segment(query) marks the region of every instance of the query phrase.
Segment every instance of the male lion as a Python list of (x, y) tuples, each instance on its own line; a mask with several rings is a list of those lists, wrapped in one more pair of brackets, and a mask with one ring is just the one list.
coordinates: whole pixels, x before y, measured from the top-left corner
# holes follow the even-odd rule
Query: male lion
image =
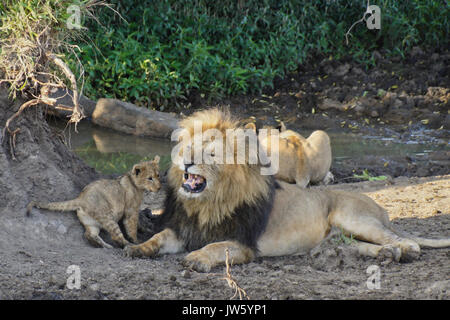
[[(261, 175), (261, 165), (249, 163), (250, 156), (246, 147), (245, 163), (224, 164), (219, 161), (208, 163), (195, 163), (189, 159), (183, 163), (173, 162), (168, 174), (168, 190), (164, 212), (160, 217), (160, 232), (142, 244), (127, 246), (125, 250), (128, 256), (152, 256), (156, 254), (190, 251), (183, 261), (186, 266), (199, 271), (207, 272), (213, 267), (226, 261), (225, 249), (229, 250), (230, 261), (234, 263), (247, 263), (257, 256), (277, 256), (304, 253), (318, 245), (328, 234), (333, 227), (341, 228), (344, 233), (366, 242), (355, 241), (359, 253), (375, 257), (379, 256), (398, 261), (417, 257), (421, 251), (419, 245), (434, 247), (450, 246), (450, 239), (435, 240), (400, 236), (392, 228), (386, 211), (367, 196), (355, 193), (329, 190), (301, 189), (294, 185), (276, 181), (273, 176)], [(203, 139), (201, 135), (209, 129), (222, 133), (227, 142), (224, 151), (234, 146), (235, 137), (227, 133), (227, 129), (236, 129), (237, 123), (227, 112), (213, 109), (197, 112), (180, 122), (180, 126), (188, 131), (191, 138), (200, 138), (202, 151), (210, 151), (213, 159), (224, 145), (217, 137), (213, 139)], [(183, 137), (182, 150), (191, 147), (189, 139)], [(201, 132), (194, 130), (195, 123), (201, 123)], [(235, 150), (235, 161), (238, 154)]]

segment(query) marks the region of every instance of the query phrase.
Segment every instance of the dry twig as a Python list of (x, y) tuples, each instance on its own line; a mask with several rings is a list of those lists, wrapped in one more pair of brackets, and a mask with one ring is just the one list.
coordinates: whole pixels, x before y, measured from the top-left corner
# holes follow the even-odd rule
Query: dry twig
[(231, 267), (229, 261), (229, 250), (228, 248), (225, 250), (226, 258), (225, 262), (226, 266), (226, 276), (221, 279), (223, 279), (227, 281), (229, 287), (236, 290), (235, 291), (234, 295), (229, 299), (234, 299), (238, 294), (241, 301), (244, 298), (250, 299), (245, 290), (240, 287), (232, 276), (231, 273)]
[[(357, 21), (354, 23), (352, 25), (348, 30), (345, 35), (346, 39), (346, 45), (350, 45), (349, 44), (348, 36), (351, 35), (350, 31), (352, 30), (355, 25), (360, 23), (364, 21), (365, 21), (366, 13), (368, 12), (365, 12), (362, 18)], [(367, 0), (367, 9), (370, 5), (370, 4), (369, 0)]]

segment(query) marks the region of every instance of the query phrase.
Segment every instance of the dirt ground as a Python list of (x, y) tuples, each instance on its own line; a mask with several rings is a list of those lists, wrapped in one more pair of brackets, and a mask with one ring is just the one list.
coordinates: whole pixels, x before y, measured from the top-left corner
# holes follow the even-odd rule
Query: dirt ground
[[(185, 270), (180, 263), (184, 254), (158, 256), (154, 259), (132, 259), (124, 256), (121, 249), (104, 249), (92, 248), (83, 238), (83, 231), (74, 213), (63, 214), (34, 210), (31, 218), (26, 218), (22, 212), (2, 212), (0, 232), (2, 258), (0, 262), (0, 299), (230, 299), (235, 291), (227, 286), (224, 267), (217, 267), (210, 273), (200, 273)], [(376, 259), (358, 256), (350, 246), (333, 238), (317, 249), (311, 255), (268, 258), (257, 258), (253, 263), (232, 266), (231, 273), (238, 284), (253, 299), (450, 299), (450, 249), (423, 249), (419, 259), (413, 262), (382, 265)], [(398, 229), (417, 235), (437, 238), (450, 236), (450, 175), (437, 177), (419, 178), (398, 178), (389, 183), (379, 181), (337, 185), (330, 188), (363, 192), (388, 209), (392, 221)], [(367, 282), (371, 274), (367, 273), (367, 268), (372, 265), (378, 266), (380, 273), (380, 288), (368, 288)], [(73, 272), (66, 273), (71, 265), (79, 266), (81, 289), (69, 289), (67, 285)], [(146, 199), (156, 207), (162, 198), (162, 190)]]

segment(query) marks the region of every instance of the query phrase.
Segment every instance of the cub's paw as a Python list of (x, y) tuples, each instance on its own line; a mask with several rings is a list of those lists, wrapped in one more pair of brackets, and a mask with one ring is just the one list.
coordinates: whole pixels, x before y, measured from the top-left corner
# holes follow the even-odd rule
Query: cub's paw
[(184, 266), (190, 269), (200, 272), (209, 272), (213, 266), (213, 265), (208, 255), (203, 252), (199, 251), (193, 251), (185, 257), (182, 263)]

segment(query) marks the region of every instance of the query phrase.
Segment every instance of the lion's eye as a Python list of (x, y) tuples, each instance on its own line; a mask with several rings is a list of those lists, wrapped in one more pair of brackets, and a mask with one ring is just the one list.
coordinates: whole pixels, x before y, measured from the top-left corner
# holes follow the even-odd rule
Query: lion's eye
[(149, 177), (148, 180), (152, 181), (154, 179), (151, 177)]

